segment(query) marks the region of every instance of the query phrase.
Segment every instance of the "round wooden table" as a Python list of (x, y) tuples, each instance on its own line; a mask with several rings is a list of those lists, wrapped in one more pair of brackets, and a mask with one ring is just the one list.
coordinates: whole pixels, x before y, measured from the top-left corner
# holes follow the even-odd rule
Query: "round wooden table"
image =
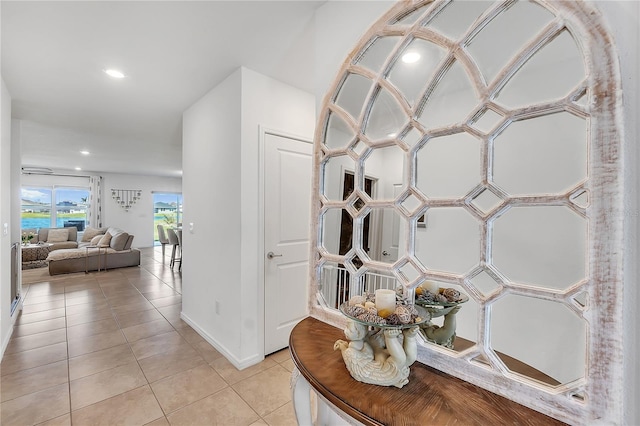
[[(333, 351), (334, 341), (344, 338), (342, 330), (310, 317), (301, 321), (293, 330), (290, 336), (290, 351), (297, 370), (293, 372), (292, 382), (294, 406), (299, 425), (312, 424), (309, 392), (312, 388), (318, 396), (319, 409), (318, 416), (337, 415), (346, 423), (370, 425), (414, 425), (418, 426), (451, 424), (466, 425), (563, 425), (563, 423), (498, 395), (417, 362), (412, 365), (408, 384), (401, 388), (376, 386), (358, 382), (352, 378), (346, 368), (340, 351)], [(322, 418), (317, 424), (324, 424)]]

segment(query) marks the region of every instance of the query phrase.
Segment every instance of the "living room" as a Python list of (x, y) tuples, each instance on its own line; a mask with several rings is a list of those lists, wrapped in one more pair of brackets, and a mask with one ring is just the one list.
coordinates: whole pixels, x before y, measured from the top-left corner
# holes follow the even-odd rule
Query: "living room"
[[(183, 193), (185, 225), (194, 224), (185, 237), (184, 256), (189, 259), (182, 271), (185, 281), (184, 300), (200, 328), (237, 367), (245, 368), (265, 358), (261, 309), (236, 311), (232, 323), (254, 324), (231, 335), (222, 322), (198, 314), (212, 310), (213, 298), (223, 311), (247, 293), (249, 304), (258, 304), (262, 263), (255, 250), (260, 240), (260, 198), (258, 168), (260, 138), (270, 131), (311, 141), (315, 124), (315, 109), (333, 75), (351, 46), (347, 41), (339, 51), (332, 48), (339, 36), (331, 28), (344, 27), (354, 41), (391, 3), (375, 2), (367, 5), (345, 2), (336, 21), (331, 10), (315, 12), (324, 2), (265, 3), (261, 5), (247, 2), (205, 2), (177, 8), (178, 3), (149, 4), (143, 8), (139, 3), (100, 4), (75, 10), (62, 3), (37, 4), (2, 3), (3, 50), (2, 121), (2, 216), (7, 226), (3, 241), (20, 241), (20, 188), (25, 187), (88, 187), (89, 176), (102, 176), (102, 226), (115, 226), (135, 235), (133, 247), (153, 247), (153, 192)], [(203, 128), (198, 134), (182, 126), (183, 112), (205, 95), (220, 100), (214, 130)], [(228, 33), (237, 33), (234, 19), (212, 27), (210, 15), (246, 16), (251, 30), (235, 44), (221, 43)], [(108, 41), (83, 26), (68, 25), (68, 20), (96, 26), (112, 22), (116, 28), (124, 18), (120, 39)], [(142, 196), (128, 212), (110, 197), (111, 189), (139, 190)], [(214, 295), (203, 298), (199, 291), (210, 291), (197, 277), (207, 276), (212, 268), (217, 269), (222, 283), (240, 282), (239, 286), (219, 285)], [(11, 300), (8, 244), (2, 246), (2, 300)], [(0, 311), (3, 348), (8, 343), (16, 313), (4, 305)], [(316, 18), (327, 23), (317, 51), (312, 28)], [(181, 57), (180, 66), (168, 71), (149, 66), (172, 62), (171, 57)], [(127, 75), (119, 80), (103, 72), (110, 66), (120, 66)], [(142, 31), (141, 24), (149, 14), (165, 17)], [(29, 58), (52, 64), (59, 60), (60, 66), (34, 67)], [(139, 38), (141, 33), (156, 34), (157, 40), (144, 36), (145, 44), (128, 43)], [(36, 43), (18, 36), (24, 31), (39, 39)], [(75, 37), (77, 49), (68, 49), (68, 37)], [(86, 68), (87, 78), (76, 78), (82, 67)], [(261, 19), (266, 14), (274, 14), (278, 21)], [(25, 46), (8, 42), (25, 40)], [(199, 27), (199, 37), (189, 36)], [(194, 110), (192, 120), (202, 120)], [(225, 241), (212, 246), (211, 241)]]

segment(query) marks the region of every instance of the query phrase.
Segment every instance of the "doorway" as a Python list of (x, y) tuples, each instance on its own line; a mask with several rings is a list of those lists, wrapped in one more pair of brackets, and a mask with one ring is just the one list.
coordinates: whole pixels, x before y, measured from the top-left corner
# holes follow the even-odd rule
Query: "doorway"
[(182, 221), (182, 211), (183, 205), (181, 193), (153, 192), (154, 218), (153, 228), (154, 236), (154, 245), (159, 245), (157, 225), (161, 225), (164, 227), (176, 227), (181, 225)]
[(264, 132), (264, 249), (262, 255), (264, 263), (264, 351), (265, 355), (276, 351), (288, 346), (289, 335), (294, 326), (308, 315), (307, 300), (308, 300), (309, 236), (311, 213), (312, 144), (308, 141), (273, 133)]

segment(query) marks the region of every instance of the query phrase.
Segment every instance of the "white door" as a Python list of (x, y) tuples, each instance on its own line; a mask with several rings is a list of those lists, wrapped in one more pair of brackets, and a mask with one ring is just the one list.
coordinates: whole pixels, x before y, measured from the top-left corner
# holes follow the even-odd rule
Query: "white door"
[(289, 333), (296, 324), (307, 316), (308, 266), (310, 222), (311, 179), (312, 173), (312, 143), (267, 133), (264, 139), (265, 178), (264, 183), (265, 263), (265, 355), (288, 346)]

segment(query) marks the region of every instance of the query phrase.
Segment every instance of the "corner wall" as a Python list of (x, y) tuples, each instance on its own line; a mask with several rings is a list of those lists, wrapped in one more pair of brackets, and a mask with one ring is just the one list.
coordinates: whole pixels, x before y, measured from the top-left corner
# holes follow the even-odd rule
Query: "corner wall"
[(261, 191), (259, 171), (262, 167), (260, 155), (260, 127), (312, 140), (315, 127), (315, 99), (313, 95), (243, 67), (241, 71), (242, 75), (241, 132), (241, 213), (241, 251), (242, 267), (240, 277), (240, 298), (243, 302), (243, 317), (241, 337), (241, 358), (248, 365), (258, 362), (264, 358), (264, 300), (263, 295), (264, 281), (263, 271), (265, 254), (263, 244), (264, 231), (260, 226), (263, 212), (259, 208), (259, 199)]
[[(312, 137), (315, 121), (314, 96), (245, 68), (240, 68), (186, 111), (183, 116), (183, 193), (185, 207), (183, 239), (184, 243), (183, 292), (182, 316), (238, 368), (245, 368), (262, 360), (264, 356), (263, 300), (260, 294), (262, 256), (259, 202), (260, 126), (308, 138)], [(195, 226), (192, 233), (188, 229), (191, 222)]]
[[(15, 311), (13, 318), (11, 314), (11, 245), (14, 241), (14, 235), (12, 223), (12, 164), (11, 117), (11, 96), (3, 79), (0, 79), (1, 86), (0, 101), (0, 346), (0, 359), (3, 354), (12, 333), (12, 327), (19, 310)], [(5, 223), (7, 227), (5, 235), (4, 228)]]
[(240, 258), (241, 212), (240, 191), (241, 109), (240, 105), (241, 73), (238, 69), (183, 113), (183, 198), (185, 206), (183, 220), (183, 256), (185, 263), (182, 269), (183, 282), (182, 317), (222, 353), (237, 365), (240, 358), (240, 339), (238, 329), (242, 327), (242, 302), (239, 289), (241, 262)]

